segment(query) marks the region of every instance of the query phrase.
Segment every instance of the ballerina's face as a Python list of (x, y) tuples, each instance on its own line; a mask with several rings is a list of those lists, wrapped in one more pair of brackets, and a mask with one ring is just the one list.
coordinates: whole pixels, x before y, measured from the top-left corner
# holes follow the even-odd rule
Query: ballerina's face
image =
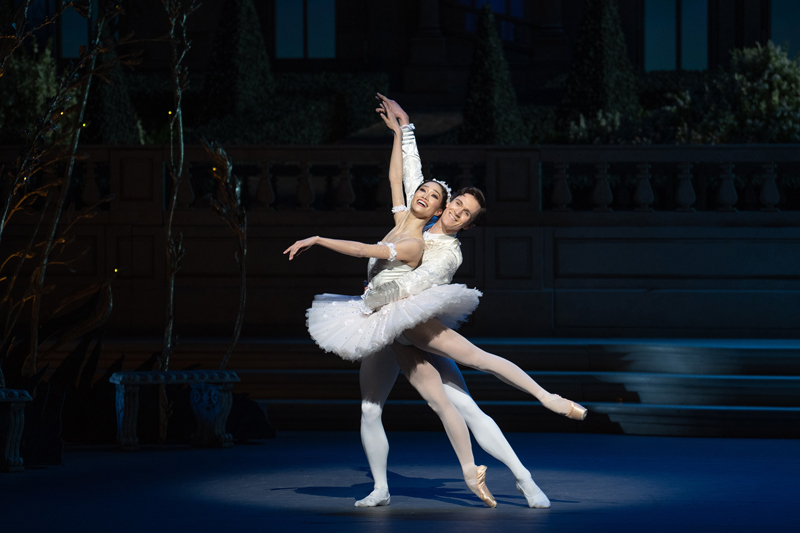
[(434, 182), (424, 182), (416, 191), (412, 199), (410, 209), (420, 218), (430, 219), (434, 216), (441, 216), (446, 200), (446, 193), (440, 185)]

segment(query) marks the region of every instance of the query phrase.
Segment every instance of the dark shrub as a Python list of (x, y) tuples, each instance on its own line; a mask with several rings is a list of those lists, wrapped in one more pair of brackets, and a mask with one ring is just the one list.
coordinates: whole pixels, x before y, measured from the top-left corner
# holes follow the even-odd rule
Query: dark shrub
[(501, 145), (526, 143), (528, 139), (521, 119), (515, 91), (511, 82), (508, 66), (504, 56), (502, 44), (491, 7), (487, 2), (483, 8), (479, 19), (475, 45), (468, 83), (466, 100), (463, 112), (463, 122), (458, 139), (461, 144), (496, 144)]

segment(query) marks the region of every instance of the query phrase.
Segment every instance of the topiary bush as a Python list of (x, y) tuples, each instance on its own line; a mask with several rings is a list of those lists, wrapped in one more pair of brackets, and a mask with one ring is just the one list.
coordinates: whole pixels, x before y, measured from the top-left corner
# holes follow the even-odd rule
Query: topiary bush
[(219, 118), (233, 115), (244, 117), (260, 113), (270, 105), (270, 97), (275, 93), (275, 86), (257, 14), (252, 0), (226, 0), (214, 41), (214, 48), (211, 55), (210, 68), (205, 78), (204, 93), (205, 106), (204, 113), (207, 118)]
[(637, 91), (637, 82), (628, 58), (617, 7), (617, 0), (585, 0), (583, 16), (578, 39), (575, 47), (571, 69), (566, 86), (560, 114), (565, 123), (577, 120), (580, 115), (587, 117), (596, 117), (598, 112), (609, 116), (618, 113), (623, 117), (635, 115), (639, 107)]
[(463, 124), (459, 133), (459, 143), (464, 144), (492, 144), (501, 145), (526, 143), (528, 139), (525, 125), (521, 119), (515, 91), (511, 82), (508, 66), (503, 53), (503, 47), (491, 7), (488, 3), (483, 6), (479, 19), (473, 56), (468, 82), (466, 99), (463, 114)]
[[(112, 49), (98, 57), (98, 64), (106, 63), (112, 66), (104, 72), (102, 77), (95, 78), (92, 82), (86, 109), (87, 125), (81, 133), (81, 141), (87, 144), (141, 144), (140, 127), (135, 111), (128, 93), (126, 76), (121, 65), (118, 61), (116, 51)], [(105, 31), (104, 40), (112, 38), (109, 32)]]

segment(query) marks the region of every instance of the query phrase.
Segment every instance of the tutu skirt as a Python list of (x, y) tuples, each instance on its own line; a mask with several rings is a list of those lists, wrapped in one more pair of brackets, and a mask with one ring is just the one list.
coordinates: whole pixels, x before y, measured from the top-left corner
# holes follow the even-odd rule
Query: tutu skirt
[(306, 314), (309, 333), (319, 347), (328, 352), (333, 352), (346, 360), (356, 361), (383, 348), (398, 338), (404, 331), (435, 317), (450, 329), (457, 329), (477, 307), (481, 292), (461, 284), (448, 284), (429, 288), (416, 295), (387, 304), (370, 314), (365, 314), (360, 296), (348, 296), (332, 294), (317, 295)]

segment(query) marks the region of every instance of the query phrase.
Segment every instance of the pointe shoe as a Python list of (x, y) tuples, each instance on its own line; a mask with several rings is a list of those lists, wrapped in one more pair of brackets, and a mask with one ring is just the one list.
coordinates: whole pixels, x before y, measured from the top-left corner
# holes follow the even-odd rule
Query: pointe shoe
[(495, 499), (487, 487), (485, 482), (487, 467), (482, 465), (477, 467), (477, 488), (478, 492), (477, 494), (484, 503), (491, 508), (495, 508), (497, 504)]
[[(579, 404), (570, 400), (565, 399), (556, 394), (550, 394), (546, 400), (541, 402), (543, 406), (556, 413), (574, 420), (585, 420), (588, 413), (587, 409)], [(566, 406), (562, 404), (558, 407), (553, 403), (560, 404), (565, 401), (568, 405), (569, 409), (564, 412)]]
[(582, 421), (586, 419), (588, 412), (587, 408), (573, 401), (567, 400), (570, 404), (570, 410), (565, 416), (569, 418), (574, 420), (578, 420)]

